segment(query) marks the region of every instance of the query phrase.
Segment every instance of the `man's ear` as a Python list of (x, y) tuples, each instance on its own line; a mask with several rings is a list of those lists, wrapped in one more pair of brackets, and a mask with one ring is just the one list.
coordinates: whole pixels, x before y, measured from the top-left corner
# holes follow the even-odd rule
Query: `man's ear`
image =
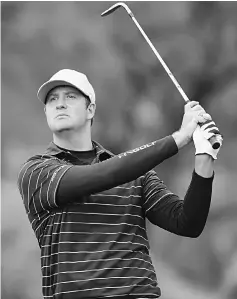
[(87, 109), (89, 113), (88, 117), (89, 115), (89, 119), (92, 119), (94, 117), (96, 108), (96, 104), (90, 103), (90, 104)]

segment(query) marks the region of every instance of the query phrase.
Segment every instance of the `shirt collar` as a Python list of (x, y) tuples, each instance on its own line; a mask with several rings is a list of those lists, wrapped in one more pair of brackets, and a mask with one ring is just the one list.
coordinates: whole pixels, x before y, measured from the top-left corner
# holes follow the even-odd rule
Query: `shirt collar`
[[(108, 159), (116, 155), (106, 149), (101, 145), (97, 142), (96, 141), (92, 141), (93, 147), (96, 151), (96, 156), (100, 159), (98, 160), (103, 161)], [(46, 150), (45, 154), (48, 155), (56, 156), (62, 154), (62, 153), (67, 154), (67, 152), (60, 148), (52, 141), (49, 145), (47, 149)]]

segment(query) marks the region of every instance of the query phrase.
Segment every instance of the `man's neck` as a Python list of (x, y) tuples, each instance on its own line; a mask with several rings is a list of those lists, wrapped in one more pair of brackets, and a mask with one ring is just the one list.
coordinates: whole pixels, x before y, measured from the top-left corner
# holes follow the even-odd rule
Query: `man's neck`
[(90, 134), (84, 134), (76, 133), (78, 134), (73, 134), (70, 132), (64, 132), (57, 134), (53, 134), (53, 142), (58, 146), (69, 150), (78, 151), (88, 151), (93, 149), (93, 146)]

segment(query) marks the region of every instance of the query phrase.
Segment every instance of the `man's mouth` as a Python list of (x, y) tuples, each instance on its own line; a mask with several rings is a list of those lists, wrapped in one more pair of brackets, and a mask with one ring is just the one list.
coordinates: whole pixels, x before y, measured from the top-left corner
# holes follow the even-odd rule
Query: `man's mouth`
[(54, 118), (63, 117), (68, 117), (68, 115), (66, 114), (59, 114)]

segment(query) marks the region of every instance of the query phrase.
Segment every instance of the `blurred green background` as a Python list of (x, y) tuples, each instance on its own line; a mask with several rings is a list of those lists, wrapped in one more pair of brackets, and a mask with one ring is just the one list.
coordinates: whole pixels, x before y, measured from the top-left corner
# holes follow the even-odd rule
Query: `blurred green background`
[[(61, 68), (71, 68), (86, 73), (95, 90), (97, 99), (97, 111), (93, 129), (93, 138), (116, 154), (170, 134), (179, 128), (182, 120), (184, 101), (134, 24), (123, 9), (105, 18), (101, 18), (100, 14), (115, 2), (33, 2), (1, 2), (1, 50), (2, 158), (2, 228), (1, 232), (2, 250), (2, 299), (42, 299), (41, 288), (40, 253), (37, 242), (29, 223), (16, 184), (18, 172), (21, 165), (30, 156), (43, 151), (51, 140), (51, 134), (47, 126), (42, 104), (35, 96), (40, 85)], [(237, 299), (237, 206), (236, 193), (237, 171), (237, 128), (237, 2), (139, 2), (131, 1), (129, 6), (190, 99), (199, 101), (212, 116), (224, 135), (224, 143), (215, 166), (214, 190), (210, 213), (204, 232), (197, 240), (176, 236), (148, 223), (151, 252), (164, 299)], [(177, 155), (156, 168), (158, 174), (172, 191), (183, 197), (188, 186), (194, 165), (194, 146), (190, 145)]]

